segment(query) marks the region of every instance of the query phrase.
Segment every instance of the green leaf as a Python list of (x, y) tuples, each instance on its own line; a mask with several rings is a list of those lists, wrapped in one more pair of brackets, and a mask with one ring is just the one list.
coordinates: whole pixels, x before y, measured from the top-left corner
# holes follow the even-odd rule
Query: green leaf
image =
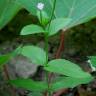
[(96, 66), (96, 56), (90, 56), (89, 58), (91, 62), (90, 62), (95, 68)]
[(21, 8), (19, 5), (20, 4), (18, 4), (13, 0), (0, 0), (0, 29), (1, 29), (14, 17)]
[[(92, 19), (96, 17), (96, 0), (57, 0), (56, 5), (55, 11), (54, 13), (54, 17), (59, 18), (70, 18), (73, 20), (64, 28), (67, 29), (68, 29), (77, 25), (80, 24), (87, 22), (87, 21)], [(30, 1), (26, 0), (17, 0), (17, 2), (18, 2), (26, 9), (33, 14), (36, 15), (37, 8), (37, 4), (40, 2), (43, 2), (45, 5), (44, 10), (44, 12), (45, 10), (50, 18), (50, 15), (52, 11), (53, 1), (55, 0), (28, 0)]]
[(8, 62), (11, 57), (11, 54), (7, 54), (5, 55), (1, 55), (0, 58), (0, 68), (5, 64)]
[(43, 68), (48, 71), (57, 73), (68, 76), (78, 78), (82, 78), (87, 77), (85, 78), (90, 77), (90, 73), (89, 75), (88, 73), (83, 71), (79, 66), (67, 60), (63, 59), (55, 59), (57, 60), (53, 60), (49, 62), (47, 67)]
[(18, 79), (14, 80), (10, 80), (9, 83), (16, 86), (17, 87), (25, 89), (32, 91), (43, 91), (47, 89), (47, 84), (43, 82), (35, 81), (34, 81), (30, 79)]
[[(68, 23), (72, 20), (67, 18), (66, 19), (62, 18), (58, 18), (60, 19), (56, 19), (52, 20), (52, 21), (49, 28), (49, 24), (48, 27), (47, 25), (46, 32), (48, 32), (49, 37), (50, 36), (55, 34), (61, 29), (68, 25)], [(44, 30), (43, 29), (43, 28), (37, 25), (31, 24), (32, 25), (28, 25), (24, 27), (21, 31), (21, 35), (26, 35), (39, 33), (43, 33), (46, 31)], [(46, 21), (42, 21), (43, 23)], [(44, 20), (45, 20), (45, 19), (44, 18)]]
[[(60, 18), (61, 17), (65, 17), (73, 19), (72, 20), (68, 26), (66, 27), (69, 28), (73, 27), (79, 24), (81, 24), (87, 22), (87, 21), (92, 19), (96, 17), (96, 0), (59, 0), (61, 1), (57, 0), (57, 2), (55, 12), (55, 16)], [(59, 10), (64, 10), (62, 12)], [(51, 2), (52, 5), (52, 0), (50, 0)]]
[(12, 58), (19, 54), (20, 50), (21, 50), (21, 46), (19, 46), (19, 47), (14, 50), (15, 51), (8, 53), (10, 54), (1, 55), (0, 58), (0, 67), (1, 69), (4, 64), (5, 64)]
[(40, 48), (35, 46), (25, 46), (23, 47), (22, 48), (21, 53), (24, 57), (25, 56), (30, 59), (33, 63), (41, 65), (44, 65), (46, 61), (46, 53), (44, 52), (45, 51)]
[[(50, 25), (50, 28), (48, 24), (47, 28), (48, 32), (49, 32), (48, 35), (50, 36), (55, 34), (60, 30), (64, 28), (70, 23), (71, 19), (67, 18), (59, 18), (52, 20), (52, 21)], [(48, 28), (49, 27), (49, 30)]]
[(26, 35), (39, 33), (44, 33), (45, 32), (42, 27), (41, 27), (37, 25), (31, 24), (32, 25), (28, 25), (24, 27), (21, 31), (21, 35)]
[(92, 81), (93, 79), (93, 77), (91, 76), (89, 77), (85, 78), (87, 77), (82, 78), (78, 78), (68, 77), (64, 77), (58, 81), (54, 83), (53, 83), (51, 87), (53, 91), (55, 91), (65, 88), (73, 88), (77, 86), (78, 85), (82, 84), (86, 84)]
[(27, 95), (28, 96), (42, 96), (42, 92), (32, 92)]

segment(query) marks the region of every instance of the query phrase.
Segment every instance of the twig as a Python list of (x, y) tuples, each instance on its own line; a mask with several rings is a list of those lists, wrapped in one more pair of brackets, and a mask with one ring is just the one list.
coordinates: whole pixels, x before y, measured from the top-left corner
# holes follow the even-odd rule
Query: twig
[[(64, 38), (65, 40), (64, 36), (65, 30), (60, 30), (62, 31), (60, 35), (60, 44), (58, 49), (56, 53), (56, 57), (55, 55), (56, 59), (57, 59), (61, 57), (61, 54), (64, 49), (65, 45), (64, 47)], [(52, 96), (59, 96), (63, 93), (65, 93), (69, 90), (65, 89), (60, 89), (62, 90), (57, 91), (55, 95)]]
[(69, 90), (65, 89), (62, 89), (60, 90), (53, 95), (54, 96), (59, 96), (63, 93), (65, 93)]
[[(63, 29), (60, 35), (60, 44), (55, 56), (56, 60), (57, 59), (61, 57), (61, 54), (64, 49), (64, 38), (65, 40), (64, 35), (65, 31)], [(63, 93), (65, 93), (69, 90), (65, 89), (62, 89), (58, 91), (57, 90), (56, 94), (52, 95), (55, 96), (59, 96)], [(51, 80), (54, 74), (52, 72), (49, 76), (49, 82), (51, 82)]]
[[(10, 78), (8, 70), (7, 65), (4, 65), (3, 70), (4, 68), (4, 76), (5, 80), (10, 80)], [(16, 93), (14, 87), (10, 85), (10, 91), (12, 95), (12, 96), (16, 96)]]
[(61, 34), (60, 35), (60, 44), (58, 50), (57, 50), (55, 58), (57, 59), (58, 57), (59, 59), (62, 52), (64, 49), (64, 32), (66, 32), (62, 30)]
[[(64, 49), (64, 32), (63, 29), (60, 35), (60, 44), (55, 56), (56, 59), (60, 58), (61, 53)], [(53, 73), (52, 73), (50, 74), (49, 75), (49, 81), (50, 83), (53, 76)]]

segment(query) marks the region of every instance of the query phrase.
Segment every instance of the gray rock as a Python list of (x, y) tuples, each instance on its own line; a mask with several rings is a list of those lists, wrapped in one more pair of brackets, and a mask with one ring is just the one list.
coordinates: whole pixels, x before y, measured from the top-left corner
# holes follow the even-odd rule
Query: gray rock
[(37, 70), (37, 69), (39, 65), (35, 64), (33, 64), (30, 60), (23, 56), (18, 56), (14, 58), (9, 62), (9, 66), (11, 77), (14, 78), (14, 75), (19, 76), (17, 77), (28, 78), (31, 74), (31, 76), (34, 75)]

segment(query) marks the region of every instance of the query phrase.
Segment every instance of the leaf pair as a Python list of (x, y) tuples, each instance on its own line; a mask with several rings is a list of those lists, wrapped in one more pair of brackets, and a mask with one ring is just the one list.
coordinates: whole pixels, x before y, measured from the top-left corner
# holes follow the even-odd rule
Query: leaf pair
[(22, 48), (21, 53), (24, 57), (25, 56), (30, 59), (33, 63), (38, 64), (44, 66), (44, 69), (48, 71), (57, 73), (71, 77), (79, 78), (90, 77), (90, 75), (86, 72), (85, 72), (77, 65), (67, 60), (63, 59), (56, 59), (48, 62), (48, 66), (47, 67), (43, 65), (46, 63), (46, 55), (45, 51), (40, 48), (39, 48), (35, 46), (25, 46), (23, 47)]
[[(58, 81), (51, 84), (50, 86), (50, 90), (54, 92), (55, 91), (65, 88), (73, 88), (80, 84), (85, 84), (90, 82), (93, 78), (85, 78), (87, 77), (83, 78), (76, 78), (68, 77), (64, 77)], [(39, 81), (34, 81), (30, 79), (17, 79), (15, 80), (10, 80), (9, 83), (16, 86), (17, 87), (32, 91), (36, 92), (39, 91), (37, 92), (42, 92), (46, 90), (47, 90), (48, 87), (46, 83)]]
[(32, 24), (30, 25), (25, 26), (21, 31), (21, 35), (26, 35), (40, 33), (45, 33), (46, 34), (47, 32), (48, 36), (51, 36), (55, 34), (60, 30), (64, 28), (68, 25), (71, 20), (72, 19), (66, 18), (60, 18), (52, 20), (51, 25), (50, 23), (50, 27), (48, 24), (44, 30), (41, 26), (40, 26)]

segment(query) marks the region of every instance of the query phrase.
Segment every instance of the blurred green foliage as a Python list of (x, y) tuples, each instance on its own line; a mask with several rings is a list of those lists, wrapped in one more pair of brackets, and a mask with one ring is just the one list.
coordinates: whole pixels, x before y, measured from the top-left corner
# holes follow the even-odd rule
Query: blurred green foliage
[(38, 22), (37, 21), (37, 18), (28, 13), (26, 10), (22, 10), (13, 18), (15, 19), (13, 19), (1, 30), (0, 31), (1, 32), (0, 36), (0, 40), (1, 42), (9, 40), (13, 40), (14, 38), (18, 38), (19, 37), (19, 33), (22, 27), (29, 24), (34, 23)]
[(66, 32), (66, 44), (67, 42), (70, 49), (73, 48), (75, 51), (76, 52), (79, 54), (84, 55), (95, 55), (96, 53), (96, 27), (95, 23), (96, 25), (96, 20), (95, 19), (91, 21), (84, 24), (83, 24), (71, 29), (71, 30), (68, 31), (70, 32)]
[[(66, 37), (65, 43), (67, 44), (64, 46), (69, 48), (69, 49), (73, 48), (75, 51), (76, 52), (81, 54), (82, 55), (92, 55), (96, 54), (95, 51), (96, 53), (96, 27), (95, 25), (96, 21), (95, 19), (91, 21), (81, 25), (77, 26), (73, 28), (72, 28), (65, 33), (65, 39)], [(0, 41), (1, 43), (8, 40), (12, 40), (16, 38), (17, 38), (21, 37), (18, 35), (21, 33), (19, 33), (23, 26), (24, 28), (24, 26), (32, 23), (36, 24), (38, 20), (37, 19), (37, 18), (28, 13), (26, 10), (21, 10), (15, 17), (12, 21), (11, 19), (11, 23), (10, 21), (9, 24), (8, 24), (1, 30), (0, 31), (1, 32), (0, 37)]]

